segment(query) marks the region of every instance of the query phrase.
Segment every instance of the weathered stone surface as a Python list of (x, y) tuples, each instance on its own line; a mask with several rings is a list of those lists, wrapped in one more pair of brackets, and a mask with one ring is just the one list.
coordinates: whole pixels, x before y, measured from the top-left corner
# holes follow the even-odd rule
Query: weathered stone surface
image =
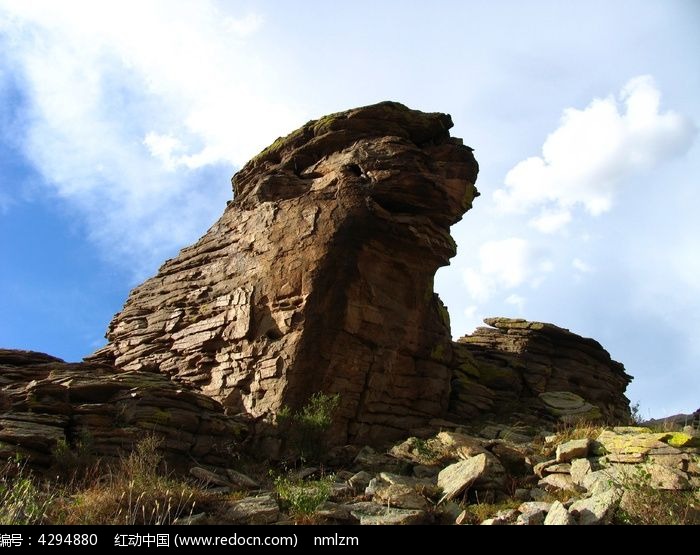
[(531, 453), (522, 445), (516, 445), (510, 444), (501, 440), (498, 440), (489, 446), (490, 452), (497, 457), (508, 473), (513, 476), (523, 476), (532, 474), (533, 471)]
[(686, 490), (691, 488), (687, 475), (682, 471), (662, 465), (653, 463), (643, 465), (644, 470), (649, 474), (649, 482), (652, 487), (656, 489), (667, 490)]
[(389, 483), (377, 488), (372, 500), (388, 507), (396, 507), (406, 509), (416, 509), (423, 510), (427, 509), (428, 505), (426, 498), (421, 495), (412, 487), (404, 484), (396, 483)]
[(558, 463), (568, 462), (578, 458), (586, 458), (588, 455), (590, 443), (590, 439), (583, 439), (571, 440), (557, 446), (556, 453), (556, 459)]
[(243, 167), (233, 178), (234, 197), (221, 217), (199, 241), (162, 266), (157, 275), (132, 291), (123, 310), (113, 320), (106, 335), (110, 343), (91, 358), (115, 364), (118, 369), (158, 371), (204, 392), (231, 410), (258, 416), (277, 411), (281, 406), (301, 407), (316, 390), (341, 393), (341, 404), (333, 436), (336, 441), (375, 441), (400, 435), (447, 413), (450, 388), (451, 339), (446, 310), (433, 291), (433, 275), (456, 253), (449, 229), (471, 205), (478, 168), (470, 149), (449, 135), (450, 115), (414, 111), (396, 103), (387, 102), (336, 114), (311, 122), (275, 143)]
[(494, 517), (485, 520), (480, 523), (482, 525), (506, 525), (511, 524), (515, 522), (518, 515), (517, 511), (513, 509), (507, 509), (509, 510), (499, 511)]
[(674, 447), (700, 447), (700, 438), (683, 432), (672, 432), (669, 436), (665, 441), (670, 445)]
[(314, 517), (325, 523), (332, 524), (359, 524), (360, 522), (358, 518), (351, 514), (350, 506), (340, 503), (335, 503), (330, 501), (326, 501), (322, 505), (318, 507), (314, 513)]
[(438, 433), (437, 438), (450, 456), (457, 458), (466, 459), (487, 452), (484, 441), (477, 438), (454, 432), (443, 432)]
[(575, 524), (574, 518), (570, 515), (568, 511), (561, 502), (555, 501), (551, 506), (544, 521), (544, 525), (568, 525)]
[(546, 470), (548, 467), (556, 465), (557, 463), (556, 459), (550, 459), (552, 460), (543, 461), (538, 463), (533, 467), (533, 471), (536, 476), (543, 478), (546, 474)]
[(544, 524), (547, 512), (540, 510), (518, 515), (515, 524), (518, 525), (540, 525)]
[(592, 472), (596, 469), (594, 464), (591, 460), (583, 458), (572, 460), (570, 473), (573, 481), (577, 485), (581, 485), (583, 480), (586, 475)]
[(369, 446), (364, 446), (357, 454), (353, 461), (354, 465), (362, 469), (372, 469), (381, 470), (390, 468), (397, 465), (398, 460), (383, 453), (379, 453)]
[(611, 430), (603, 430), (596, 440), (599, 445), (603, 447), (605, 453), (620, 455), (645, 455), (654, 449), (664, 449), (669, 446), (662, 441), (671, 435), (667, 433), (656, 433), (640, 432), (633, 428), (622, 429), (623, 431), (619, 428), (615, 431)]
[(245, 474), (232, 469), (226, 469), (226, 473), (228, 478), (233, 485), (246, 489), (256, 489), (260, 487), (260, 484)]
[(574, 490), (575, 486), (569, 474), (550, 474), (538, 481), (538, 487), (550, 492), (554, 492), (560, 490), (567, 491)]
[(551, 503), (543, 502), (536, 502), (532, 501), (523, 503), (518, 507), (519, 515), (516, 521), (516, 524), (521, 525), (542, 525), (550, 508)]
[(427, 513), (421, 510), (392, 508), (370, 502), (360, 502), (348, 505), (352, 515), (359, 519), (361, 525), (400, 525), (423, 524), (427, 523), (428, 519)]
[(0, 399), (3, 408), (0, 414), (0, 458), (4, 459), (18, 453), (28, 457), (32, 466), (46, 468), (52, 464), (55, 447), (61, 441), (71, 446), (87, 438), (94, 454), (103, 457), (117, 457), (132, 449), (136, 442), (151, 433), (162, 438), (161, 450), (171, 463), (190, 466), (193, 460), (207, 464), (226, 465), (247, 431), (246, 427), (225, 415), (220, 404), (208, 397), (182, 387), (162, 375), (136, 371), (118, 372), (112, 367), (94, 363), (68, 364), (45, 354), (1, 349), (0, 354)]
[(360, 471), (355, 473), (352, 477), (348, 479), (348, 483), (356, 493), (363, 492), (368, 487), (370, 482), (373, 478), (373, 475), (366, 471)]
[(485, 323), (492, 327), (480, 327), (471, 335), (465, 336), (453, 345), (454, 367), (451, 407), (453, 420), (466, 416), (473, 418), (489, 414), (502, 420), (524, 420), (536, 414), (543, 421), (561, 420), (565, 421), (603, 419), (609, 422), (626, 422), (630, 418), (629, 401), (623, 394), (631, 378), (625, 373), (623, 365), (613, 360), (605, 349), (595, 340), (582, 337), (552, 324), (505, 318), (486, 318)]
[(229, 480), (212, 471), (199, 467), (192, 467), (190, 470), (190, 474), (206, 485), (211, 485), (227, 487), (232, 486)]
[(492, 455), (488, 453), (483, 453), (465, 460), (461, 461), (444, 468), (438, 475), (438, 485), (443, 491), (443, 499), (453, 499), (467, 489), (488, 490), (494, 490), (502, 487), (505, 479), (505, 470), (498, 460)]
[(558, 463), (549, 466), (544, 469), (544, 474), (571, 474), (571, 463)]
[(418, 490), (428, 488), (436, 488), (437, 477), (425, 478), (420, 478), (412, 476), (408, 476), (400, 475), (388, 472), (382, 472), (378, 475), (381, 479), (390, 484), (396, 484), (403, 485)]
[(276, 522), (280, 516), (279, 504), (270, 493), (255, 497), (247, 497), (237, 502), (226, 514), (227, 519), (233, 524), (270, 524)]
[(578, 524), (583, 525), (594, 525), (607, 524), (611, 519), (615, 509), (619, 503), (621, 495), (619, 491), (612, 489), (586, 499), (582, 499), (574, 502), (569, 509), (569, 513), (576, 519)]
[(596, 495), (618, 487), (622, 478), (622, 474), (620, 470), (614, 467), (595, 471), (585, 474), (579, 483), (589, 494)]

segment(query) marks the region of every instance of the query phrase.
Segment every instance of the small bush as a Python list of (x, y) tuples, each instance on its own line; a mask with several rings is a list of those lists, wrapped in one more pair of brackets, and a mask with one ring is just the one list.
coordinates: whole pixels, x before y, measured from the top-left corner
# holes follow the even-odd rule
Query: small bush
[(638, 426), (643, 425), (644, 419), (641, 413), (640, 404), (638, 401), (630, 406), (630, 412), (631, 424)]
[(87, 474), (95, 470), (98, 465), (98, 461), (94, 453), (94, 442), (92, 436), (86, 432), (81, 434), (73, 449), (65, 439), (59, 440), (52, 450), (53, 468), (56, 478), (66, 482), (85, 480)]
[(293, 414), (288, 407), (283, 407), (277, 414), (277, 420), (281, 426), (288, 428), (289, 445), (303, 461), (318, 461), (327, 450), (326, 434), (332, 423), (334, 414), (340, 402), (340, 394), (329, 395), (319, 392), (312, 395), (308, 402), (303, 406), (301, 410)]
[(154, 482), (158, 482), (160, 478), (159, 470), (163, 464), (163, 458), (159, 450), (162, 444), (162, 440), (155, 436), (149, 435), (137, 442), (132, 451), (121, 463), (121, 468), (126, 477), (131, 481), (141, 484), (147, 485)]
[(318, 508), (322, 504), (329, 499), (331, 491), (332, 477), (328, 476), (320, 479), (307, 481), (278, 476), (274, 481), (275, 488), (278, 496), (283, 505), (289, 511), (291, 515), (302, 519), (310, 517)]

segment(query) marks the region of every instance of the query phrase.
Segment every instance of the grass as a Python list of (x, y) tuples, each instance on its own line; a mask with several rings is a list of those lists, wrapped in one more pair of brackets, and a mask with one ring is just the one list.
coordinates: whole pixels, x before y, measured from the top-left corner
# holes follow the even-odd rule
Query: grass
[(212, 514), (224, 513), (227, 507), (237, 499), (236, 494), (220, 495), (203, 490), (196, 484), (176, 476), (167, 469), (160, 451), (160, 440), (152, 436), (147, 436), (135, 445), (133, 451), (111, 466), (97, 461), (81, 474), (74, 473), (66, 479), (49, 481), (30, 472), (26, 465), (16, 461), (10, 461), (0, 468), (0, 524), (112, 524), (133, 525), (150, 524), (157, 525), (170, 524), (179, 518), (190, 516), (199, 510)]
[(41, 524), (47, 521), (47, 513), (56, 499), (55, 492), (50, 489), (42, 488), (21, 460), (17, 459), (9, 461), (0, 468), (0, 525), (22, 525)]
[(700, 500), (697, 496), (697, 491), (672, 491), (655, 489), (652, 485), (651, 476), (644, 468), (638, 467), (636, 471), (618, 480), (615, 485), (621, 488), (624, 492), (622, 500), (614, 516), (613, 522), (617, 524), (638, 525), (673, 525), (700, 524)]
[(498, 503), (475, 503), (464, 506), (464, 510), (466, 511), (466, 518), (463, 524), (472, 524), (477, 525), (487, 519), (495, 517), (498, 512), (513, 509), (517, 509), (522, 502), (513, 499), (509, 499)]
[(159, 450), (160, 440), (153, 436), (147, 436), (135, 445), (134, 450), (120, 461), (116, 468), (111, 469), (105, 474), (61, 498), (53, 507), (52, 520), (65, 524), (123, 524), (127, 525), (146, 524), (169, 524), (178, 518), (192, 514), (202, 493), (192, 485), (176, 479), (168, 473)]

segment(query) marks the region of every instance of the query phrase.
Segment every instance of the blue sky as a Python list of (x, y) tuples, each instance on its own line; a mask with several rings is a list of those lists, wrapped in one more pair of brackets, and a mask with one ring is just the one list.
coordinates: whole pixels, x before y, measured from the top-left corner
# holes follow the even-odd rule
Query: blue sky
[(700, 3), (695, 1), (475, 2), (324, 1), (58, 2), (0, 0), (0, 346), (41, 350), (74, 361), (103, 344), (103, 332), (133, 286), (154, 273), (160, 263), (197, 238), (217, 219), (231, 195), (229, 178), (250, 156), (313, 117), (390, 98), (419, 109), (452, 113), (455, 134), (473, 147), (481, 166), (478, 186), (483, 195), (453, 231), (460, 251), (450, 267), (440, 270), (435, 285), (450, 309), (454, 336), (464, 335), (488, 315), (509, 315), (553, 322), (599, 340), (636, 378), (627, 393), (647, 417), (695, 410), (700, 404), (700, 278), (700, 225), (697, 218), (700, 108)]

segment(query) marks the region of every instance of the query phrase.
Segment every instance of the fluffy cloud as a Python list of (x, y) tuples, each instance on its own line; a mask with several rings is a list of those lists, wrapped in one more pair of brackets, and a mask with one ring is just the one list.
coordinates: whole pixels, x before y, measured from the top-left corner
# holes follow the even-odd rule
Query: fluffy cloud
[(572, 219), (572, 210), (579, 205), (590, 215), (598, 215), (611, 209), (617, 191), (624, 179), (638, 172), (644, 171), (669, 158), (683, 154), (691, 145), (697, 130), (690, 120), (672, 111), (660, 112), (660, 93), (650, 75), (632, 79), (624, 86), (617, 99), (613, 96), (594, 100), (584, 109), (569, 108), (564, 111), (560, 127), (550, 134), (543, 144), (541, 156), (531, 157), (520, 162), (506, 174), (505, 187), (494, 192), (494, 201), (503, 212), (527, 213), (538, 209), (540, 213), (529, 222), (541, 232), (551, 233), (565, 226)]
[(581, 273), (590, 273), (594, 270), (591, 266), (579, 258), (574, 258), (572, 261), (572, 267), (576, 270)]
[[(552, 263), (546, 256), (545, 252), (534, 247), (525, 239), (513, 237), (508, 239), (487, 241), (479, 248), (478, 257), (478, 266), (474, 268), (468, 268), (464, 270), (463, 277), (470, 297), (477, 302), (484, 302), (490, 300), (497, 292), (513, 290), (525, 285), (535, 287), (539, 285), (545, 275), (553, 269)], [(505, 302), (521, 307), (525, 299), (515, 294), (511, 294)]]
[(285, 104), (274, 63), (265, 59), (257, 41), (264, 28), (262, 16), (254, 13), (228, 13), (230, 9), (211, 0), (198, 2), (126, 2), (115, 3), (0, 0), (0, 48), (19, 94), (26, 128), (18, 141), (27, 158), (44, 178), (45, 184), (83, 215), (91, 235), (107, 254), (142, 273), (179, 246), (194, 239), (212, 222), (231, 193), (227, 181), (234, 169), (272, 141), (309, 118)]

